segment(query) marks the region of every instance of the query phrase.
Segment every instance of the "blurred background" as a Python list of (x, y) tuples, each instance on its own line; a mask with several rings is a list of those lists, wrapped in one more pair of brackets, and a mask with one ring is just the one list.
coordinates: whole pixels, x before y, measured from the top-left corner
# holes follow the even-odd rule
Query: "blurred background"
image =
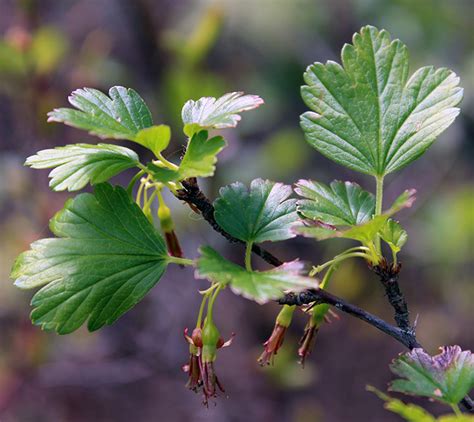
[[(460, 75), (465, 92), (461, 115), (422, 158), (387, 181), (387, 203), (407, 187), (418, 189), (416, 205), (399, 216), (410, 237), (400, 257), (404, 265), (401, 281), (413, 319), (418, 315), (418, 338), (432, 354), (444, 343), (472, 348), (474, 337), (472, 329), (474, 230), (473, 142), (474, 128), (474, 41), (472, 0), (224, 0), (220, 1), (164, 0), (0, 0), (0, 418), (1, 422), (118, 421), (395, 421), (400, 419), (384, 411), (380, 400), (364, 390), (367, 383), (384, 390), (391, 376), (387, 365), (404, 347), (364, 323), (345, 316), (321, 328), (314, 351), (303, 371), (296, 361), (297, 341), (306, 323), (303, 314), (297, 316), (274, 367), (261, 369), (256, 363), (263, 342), (271, 332), (278, 306), (271, 304), (262, 307), (228, 292), (221, 294), (217, 306), (217, 319), (222, 335), (237, 334), (233, 347), (220, 351), (216, 367), (227, 394), (205, 409), (199, 396), (185, 389), (186, 376), (181, 369), (189, 352), (182, 335), (184, 327), (192, 327), (200, 300), (196, 290), (207, 284), (194, 281), (191, 269), (170, 268), (157, 287), (138, 305), (114, 325), (92, 334), (83, 329), (67, 336), (44, 333), (28, 321), (30, 293), (14, 289), (8, 274), (15, 257), (36, 239), (49, 236), (48, 221), (70, 194), (49, 192), (47, 173), (22, 167), (26, 157), (41, 149), (77, 142), (99, 142), (83, 132), (57, 124), (46, 124), (46, 113), (54, 107), (66, 106), (69, 92), (86, 85), (104, 90), (117, 84), (135, 88), (148, 102), (157, 123), (170, 123), (174, 132), (170, 160), (179, 158), (183, 140), (180, 124), (180, 109), (187, 99), (239, 90), (263, 96), (267, 104), (244, 115), (238, 130), (224, 131), (230, 146), (221, 153), (216, 178), (201, 180), (201, 186), (212, 199), (220, 186), (237, 180), (248, 182), (257, 176), (292, 183), (301, 178), (354, 180), (373, 191), (373, 180), (335, 165), (306, 144), (298, 125), (299, 116), (305, 109), (299, 94), (304, 68), (313, 61), (339, 60), (339, 50), (363, 24), (373, 24), (402, 39), (409, 47), (412, 71), (423, 65), (449, 66)], [(392, 313), (385, 301), (382, 288), (363, 263), (344, 264), (330, 287), (333, 292), (392, 322)], [(238, 263), (242, 258), (242, 247), (227, 243), (184, 205), (170, 199), (178, 222), (178, 232), (187, 256), (196, 257), (198, 244), (210, 244)], [(286, 261), (298, 257), (320, 263), (346, 246), (338, 241), (317, 244), (307, 238), (267, 246)], [(422, 404), (436, 415), (448, 410), (423, 400)], [(125, 183), (129, 173), (115, 179), (117, 183)], [(255, 257), (259, 269), (267, 267)]]

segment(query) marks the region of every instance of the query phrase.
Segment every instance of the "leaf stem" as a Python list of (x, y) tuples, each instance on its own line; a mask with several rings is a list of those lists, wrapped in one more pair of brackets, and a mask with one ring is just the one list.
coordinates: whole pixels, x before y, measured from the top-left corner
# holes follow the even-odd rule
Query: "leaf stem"
[(136, 195), (136, 199), (135, 201), (140, 208), (141, 208), (141, 202), (142, 192), (144, 187), (144, 183), (142, 182), (139, 187)]
[(338, 263), (333, 263), (329, 268), (325, 274), (322, 281), (319, 286), (320, 289), (325, 289), (327, 286), (332, 276), (338, 268)]
[(248, 272), (252, 271), (251, 258), (253, 242), (250, 241), (246, 243), (245, 263), (245, 267)]
[[(151, 223), (153, 224), (153, 218), (150, 211), (151, 205), (157, 194), (157, 191), (155, 190), (148, 199), (145, 199), (143, 207), (143, 212), (150, 222)], [(145, 189), (145, 193), (146, 195), (146, 191)]]
[(213, 309), (214, 303), (219, 293), (223, 287), (222, 284), (219, 284), (218, 286), (212, 294), (212, 295), (208, 302), (207, 313), (207, 319), (208, 317), (210, 321), (211, 320), (213, 319)]
[(203, 297), (199, 310), (198, 316), (196, 324), (196, 327), (201, 328), (202, 328), (202, 318), (206, 302), (209, 296), (209, 294), (205, 294)]
[(168, 256), (167, 259), (169, 263), (172, 263), (182, 265), (186, 265), (193, 266), (194, 264), (194, 260), (185, 258), (181, 258), (172, 256)]
[(329, 266), (341, 262), (346, 259), (358, 257), (363, 258), (367, 260), (371, 260), (371, 257), (364, 252), (353, 252), (349, 253), (345, 253), (338, 255), (333, 259), (323, 264), (318, 266), (314, 266), (311, 272), (310, 271), (310, 276), (313, 276)]
[(462, 413), (460, 409), (458, 404), (454, 403), (455, 404), (450, 404), (456, 416), (461, 417), (462, 415)]
[(143, 169), (136, 173), (130, 181), (126, 189), (127, 193), (131, 196), (132, 196), (134, 186), (139, 179), (145, 172)]
[(180, 167), (176, 165), (168, 160), (160, 153), (159, 154), (158, 152), (157, 157), (162, 164), (166, 167), (172, 170), (178, 170), (179, 168)]
[[(375, 216), (381, 215), (382, 213), (383, 197), (383, 190), (384, 176), (382, 175), (377, 175), (376, 177), (375, 175), (376, 181), (376, 199), (375, 212)], [(376, 236), (375, 243), (376, 250), (379, 255), (381, 252), (381, 245), (380, 238), (377, 234)]]

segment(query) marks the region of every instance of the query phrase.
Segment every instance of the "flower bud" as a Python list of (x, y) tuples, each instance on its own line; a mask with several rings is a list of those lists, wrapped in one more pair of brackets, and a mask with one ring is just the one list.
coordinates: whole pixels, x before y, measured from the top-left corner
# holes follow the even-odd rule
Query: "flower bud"
[(174, 227), (174, 224), (171, 216), (171, 212), (169, 207), (165, 204), (164, 203), (160, 203), (158, 210), (158, 217), (160, 221), (160, 224), (162, 229), (165, 233), (173, 231)]
[(171, 212), (168, 206), (163, 202), (161, 202), (158, 209), (158, 217), (160, 221), (160, 226), (164, 233), (168, 251), (171, 256), (182, 258), (183, 254), (179, 241), (174, 230), (174, 224), (171, 216)]

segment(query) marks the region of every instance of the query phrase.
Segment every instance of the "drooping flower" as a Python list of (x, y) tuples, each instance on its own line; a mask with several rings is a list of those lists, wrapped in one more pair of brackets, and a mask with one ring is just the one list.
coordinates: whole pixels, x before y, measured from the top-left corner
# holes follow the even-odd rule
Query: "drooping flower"
[(212, 318), (206, 318), (202, 332), (202, 351), (200, 357), (200, 367), (202, 378), (203, 386), (204, 404), (208, 405), (208, 399), (217, 397), (218, 388), (221, 392), (225, 391), (216, 374), (214, 367), (214, 363), (217, 356), (217, 349), (230, 346), (233, 340), (234, 334), (231, 337), (226, 343), (222, 338), (216, 326), (212, 320)]
[(201, 328), (194, 328), (191, 338), (188, 334), (188, 330), (187, 327), (184, 331), (184, 336), (189, 344), (189, 348), (190, 352), (189, 362), (182, 367), (184, 372), (188, 373), (188, 381), (186, 387), (195, 392), (197, 392), (202, 385), (202, 379), (199, 360), (200, 352), (200, 348), (202, 347)]
[(264, 351), (258, 359), (258, 363), (262, 366), (266, 365), (273, 364), (275, 356), (282, 345), (284, 341), (285, 333), (291, 322), (292, 318), (295, 308), (295, 306), (291, 306), (285, 305), (281, 310), (276, 319), (274, 328), (272, 333), (268, 340), (264, 344)]
[(217, 397), (218, 389), (224, 393), (224, 389), (215, 372), (214, 364), (217, 354), (217, 349), (230, 346), (235, 335), (233, 333), (228, 341), (224, 341), (213, 322), (206, 319), (203, 329), (195, 328), (191, 336), (187, 335), (189, 330), (185, 329), (184, 336), (190, 347), (190, 354), (189, 363), (183, 366), (183, 370), (188, 374), (188, 381), (186, 386), (195, 392), (202, 391), (203, 395), (203, 402), (207, 407), (209, 398), (213, 398)]
[(328, 323), (331, 322), (330, 315), (338, 319), (338, 315), (331, 311), (328, 304), (321, 304), (312, 307), (310, 311), (311, 313), (310, 317), (305, 327), (304, 333), (299, 342), (298, 354), (299, 358), (299, 362), (304, 368), (305, 360), (312, 352), (317, 335), (321, 326), (324, 321)]

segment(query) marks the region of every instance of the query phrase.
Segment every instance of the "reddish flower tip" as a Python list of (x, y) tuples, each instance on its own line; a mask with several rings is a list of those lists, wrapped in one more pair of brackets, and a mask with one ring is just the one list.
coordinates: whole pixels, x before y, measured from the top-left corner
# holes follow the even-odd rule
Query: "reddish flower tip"
[(313, 325), (309, 321), (305, 328), (304, 333), (299, 342), (298, 354), (299, 358), (299, 362), (302, 366), (304, 368), (306, 358), (310, 355), (313, 349), (316, 337), (319, 330), (319, 325)]
[(170, 255), (175, 257), (182, 258), (183, 258), (183, 253), (178, 239), (174, 230), (172, 230), (172, 231), (164, 233), (168, 251)]
[(264, 351), (258, 359), (258, 363), (262, 366), (269, 365), (274, 363), (274, 358), (283, 343), (287, 327), (285, 327), (277, 323), (276, 323), (272, 333), (269, 339), (264, 343)]

